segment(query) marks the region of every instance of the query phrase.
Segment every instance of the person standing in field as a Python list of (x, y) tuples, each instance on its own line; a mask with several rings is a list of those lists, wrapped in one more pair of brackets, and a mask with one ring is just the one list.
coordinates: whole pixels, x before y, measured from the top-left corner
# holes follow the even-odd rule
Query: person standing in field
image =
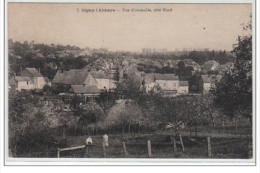
[(103, 136), (103, 145), (106, 147), (108, 147), (109, 143), (108, 145), (108, 135), (106, 134), (104, 135)]
[(86, 145), (90, 145), (94, 142), (92, 142), (92, 139), (89, 135), (88, 138), (86, 140)]
[(89, 135), (85, 142), (85, 157), (88, 157), (90, 152), (90, 146), (91, 146), (93, 142), (91, 137)]

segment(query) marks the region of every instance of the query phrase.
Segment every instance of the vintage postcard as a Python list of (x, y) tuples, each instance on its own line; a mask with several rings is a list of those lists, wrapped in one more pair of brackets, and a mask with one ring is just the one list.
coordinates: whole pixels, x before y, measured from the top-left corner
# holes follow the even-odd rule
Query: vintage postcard
[(81, 165), (241, 165), (255, 165), (255, 87), (255, 1), (245, 1), (238, 3), (221, 3), (216, 1), (203, 3), (180, 2), (162, 3), (97, 3), (81, 1), (80, 2), (6, 1), (6, 42), (5, 71), (6, 101), (5, 112), (5, 165), (12, 165)]

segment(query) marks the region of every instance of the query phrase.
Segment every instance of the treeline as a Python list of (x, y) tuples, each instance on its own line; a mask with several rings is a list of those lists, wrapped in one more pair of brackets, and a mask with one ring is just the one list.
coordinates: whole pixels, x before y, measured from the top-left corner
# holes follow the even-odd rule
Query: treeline
[[(75, 56), (72, 52), (76, 52), (81, 50), (79, 47), (67, 45), (68, 46), (50, 44), (52, 45), (42, 44), (37, 44), (33, 42), (28, 43), (27, 41), (23, 42), (24, 43), (18, 42), (14, 42), (11, 40), (9, 40), (9, 75), (14, 75), (15, 72), (18, 75), (24, 68), (29, 67), (33, 67), (39, 70), (45, 76), (52, 79), (56, 73), (58, 69), (62, 69), (66, 70), (73, 69), (80, 69), (84, 67), (89, 63), (93, 61), (93, 58), (87, 55), (75, 57)], [(59, 55), (62, 54), (62, 57)]]
[(214, 60), (221, 64), (224, 64), (228, 62), (233, 62), (234, 60), (234, 55), (230, 52), (228, 52), (224, 50), (217, 51), (211, 50), (213, 51), (192, 51), (184, 53), (178, 54), (173, 53), (165, 54), (151, 54), (146, 55), (142, 54), (140, 55), (136, 55), (137, 58), (144, 58), (158, 60), (158, 59), (165, 60), (169, 59), (174, 60), (179, 60), (190, 59), (201, 65), (210, 60)]

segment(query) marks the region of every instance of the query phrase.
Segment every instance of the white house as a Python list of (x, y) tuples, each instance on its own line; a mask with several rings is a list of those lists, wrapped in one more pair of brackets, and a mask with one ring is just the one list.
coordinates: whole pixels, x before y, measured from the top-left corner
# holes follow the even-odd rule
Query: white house
[(28, 77), (15, 76), (14, 78), (10, 78), (9, 81), (9, 85), (11, 90), (15, 90), (19, 91), (24, 90), (30, 90), (35, 89), (33, 81)]
[(91, 72), (91, 74), (96, 81), (97, 83), (97, 88), (100, 90), (109, 90), (110, 88), (110, 81), (109, 76), (108, 76), (102, 71), (94, 71), (96, 72)]
[(173, 74), (163, 74), (155, 73), (155, 82), (158, 83), (162, 90), (166, 90), (175, 91), (177, 92), (179, 84), (179, 79), (177, 75)]
[(23, 70), (20, 76), (23, 77), (29, 77), (33, 83), (34, 85), (35, 86), (31, 89), (41, 89), (46, 85), (51, 85), (51, 84), (48, 78), (47, 77), (43, 77), (41, 73), (34, 68), (25, 68), (27, 69)]
[(220, 75), (201, 75), (203, 89), (203, 93), (209, 93), (210, 90), (215, 87), (215, 83), (216, 84), (218, 81), (219, 83), (222, 78), (222, 76)]
[(178, 90), (178, 94), (181, 94), (179, 95), (184, 94), (188, 94), (189, 90), (189, 86), (188, 81), (180, 81), (179, 84)]
[(145, 74), (145, 82), (146, 92), (148, 92), (152, 90), (156, 87), (159, 87), (161, 90), (164, 96), (170, 96), (168, 97), (174, 96), (176, 95), (178, 90), (179, 84), (179, 77), (174, 74), (163, 74), (155, 73), (151, 73), (149, 74)]
[(201, 75), (202, 80), (203, 92), (204, 93), (208, 93), (209, 92), (211, 87), (211, 83), (210, 79), (208, 75)]
[(42, 89), (45, 85), (49, 85), (50, 86), (51, 84), (48, 78), (47, 77), (43, 77), (41, 73), (39, 72), (34, 68), (26, 68), (26, 69), (22, 71), (20, 76), (16, 76), (12, 78), (9, 79), (9, 83), (10, 89), (19, 90), (17, 91), (26, 90)]
[(145, 74), (144, 81), (145, 91), (148, 93), (153, 90), (154, 90), (156, 85), (159, 85), (155, 82), (154, 75), (155, 74)]

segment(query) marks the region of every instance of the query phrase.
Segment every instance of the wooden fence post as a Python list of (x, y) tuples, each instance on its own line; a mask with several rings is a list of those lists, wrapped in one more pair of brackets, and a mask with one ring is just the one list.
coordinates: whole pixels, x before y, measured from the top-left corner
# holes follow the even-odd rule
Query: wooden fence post
[(84, 157), (89, 157), (89, 145), (85, 145), (84, 150)]
[(104, 157), (106, 157), (106, 147), (104, 142), (102, 143), (103, 153)]
[(210, 137), (207, 137), (208, 151), (208, 157), (211, 157), (212, 155), (211, 148), (211, 144)]
[(183, 152), (185, 152), (185, 150), (182, 138), (181, 134), (179, 134), (179, 136), (182, 148)]
[(60, 150), (61, 149), (57, 148), (57, 158), (60, 158)]
[(173, 141), (174, 153), (175, 154), (177, 154), (177, 150), (176, 141), (174, 137)]
[(125, 142), (122, 142), (123, 146), (123, 151), (124, 149), (125, 156), (128, 156), (128, 151), (127, 153)]
[(151, 155), (151, 143), (149, 139), (148, 142), (148, 157), (151, 157), (152, 153)]

